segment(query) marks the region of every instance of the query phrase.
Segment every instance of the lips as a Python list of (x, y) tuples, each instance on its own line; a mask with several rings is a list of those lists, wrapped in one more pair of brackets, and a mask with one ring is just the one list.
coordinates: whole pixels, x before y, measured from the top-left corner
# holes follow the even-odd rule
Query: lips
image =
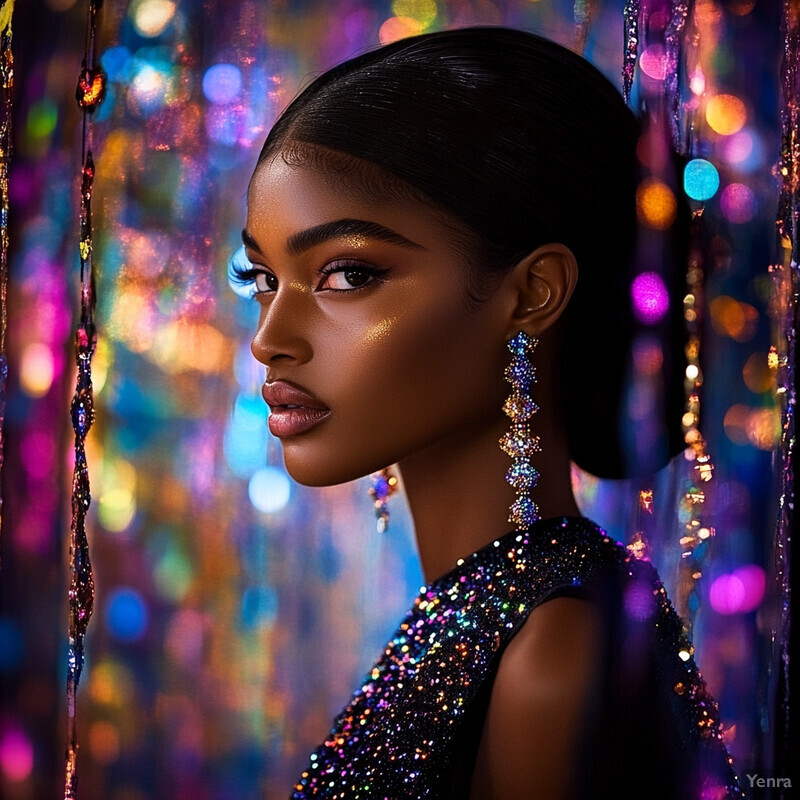
[(301, 434), (313, 428), (327, 418), (331, 413), (330, 409), (305, 390), (293, 384), (281, 380), (265, 383), (262, 388), (262, 395), (271, 411), (268, 421), (269, 430), (275, 436), (281, 438)]

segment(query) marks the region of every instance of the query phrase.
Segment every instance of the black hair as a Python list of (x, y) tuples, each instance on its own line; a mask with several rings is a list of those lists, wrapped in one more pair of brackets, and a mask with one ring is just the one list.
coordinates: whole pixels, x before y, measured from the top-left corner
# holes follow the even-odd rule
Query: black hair
[(291, 163), (314, 163), (344, 175), (365, 162), (379, 169), (365, 178), (387, 193), (407, 193), (460, 219), (473, 236), (465, 245), (471, 299), (479, 303), (502, 273), (543, 243), (560, 242), (572, 249), (579, 266), (578, 285), (563, 321), (559, 379), (571, 455), (580, 466), (598, 476), (621, 477), (626, 473), (618, 433), (627, 354), (633, 334), (630, 310), (628, 266), (635, 241), (638, 121), (614, 86), (593, 65), (572, 51), (533, 33), (497, 27), (475, 27), (435, 32), (401, 40), (350, 59), (317, 77), (284, 111), (267, 138), (259, 161), (279, 153)]

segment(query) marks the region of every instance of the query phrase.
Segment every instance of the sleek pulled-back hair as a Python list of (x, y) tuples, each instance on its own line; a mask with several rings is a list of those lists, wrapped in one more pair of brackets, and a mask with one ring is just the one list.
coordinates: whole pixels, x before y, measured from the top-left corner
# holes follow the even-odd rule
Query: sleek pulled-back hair
[(409, 194), (460, 219), (471, 235), (465, 246), (469, 293), (474, 303), (489, 294), (498, 276), (540, 245), (557, 241), (571, 248), (579, 265), (579, 282), (564, 319), (559, 375), (571, 455), (584, 468), (597, 475), (619, 478), (626, 472), (617, 433), (623, 381), (631, 335), (627, 267), (635, 238), (638, 123), (613, 85), (590, 63), (567, 49), (535, 34), (503, 28), (482, 27), (442, 31), (404, 39), (348, 60), (315, 79), (285, 110), (266, 139), (260, 162), (279, 153), (291, 163), (313, 163), (349, 179), (360, 170), (354, 158), (379, 168), (364, 177), (372, 191)]

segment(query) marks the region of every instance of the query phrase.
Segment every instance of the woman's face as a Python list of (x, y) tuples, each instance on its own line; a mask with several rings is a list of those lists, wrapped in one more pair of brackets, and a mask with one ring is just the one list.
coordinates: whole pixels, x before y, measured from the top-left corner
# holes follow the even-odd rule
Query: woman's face
[(351, 480), (433, 447), (442, 454), (497, 421), (507, 387), (502, 377), (507, 358), (509, 295), (499, 290), (476, 308), (467, 302), (463, 257), (455, 244), (452, 225), (426, 207), (399, 200), (376, 200), (333, 176), (308, 166), (287, 165), (279, 155), (259, 165), (249, 189), (247, 223), (243, 235), (247, 254), (255, 269), (261, 320), (251, 346), (255, 357), (268, 368), (264, 396), (271, 407), (270, 428), (282, 441), (287, 469), (296, 480), (307, 485), (327, 485)]

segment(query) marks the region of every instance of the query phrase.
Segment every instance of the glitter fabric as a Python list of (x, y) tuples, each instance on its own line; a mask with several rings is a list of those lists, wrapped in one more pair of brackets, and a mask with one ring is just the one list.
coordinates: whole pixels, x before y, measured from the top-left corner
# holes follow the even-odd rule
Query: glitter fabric
[[(422, 591), (349, 705), (336, 720), (326, 741), (315, 750), (294, 789), (293, 800), (318, 796), (335, 800), (367, 798), (440, 798), (465, 795), (452, 793), (456, 762), (464, 747), (463, 728), (472, 708), (490, 684), (503, 650), (536, 605), (557, 594), (578, 594), (610, 575), (623, 589), (623, 612), (638, 633), (625, 640), (629, 649), (642, 642), (642, 626), (652, 633), (652, 656), (661, 690), (657, 708), (665, 711), (651, 721), (671, 717), (669, 746), (674, 749), (695, 793), (675, 795), (718, 798), (743, 796), (723, 742), (717, 708), (695, 666), (682, 627), (650, 562), (635, 559), (593, 523), (581, 518), (557, 518), (537, 522), (527, 531), (514, 531), (480, 549)], [(648, 731), (640, 729), (628, 735), (637, 748), (630, 761), (638, 759), (642, 774), (654, 771), (640, 757), (638, 742), (648, 743)], [(605, 738), (594, 741), (587, 752), (598, 753)], [(639, 782), (630, 791), (643, 788)]]

